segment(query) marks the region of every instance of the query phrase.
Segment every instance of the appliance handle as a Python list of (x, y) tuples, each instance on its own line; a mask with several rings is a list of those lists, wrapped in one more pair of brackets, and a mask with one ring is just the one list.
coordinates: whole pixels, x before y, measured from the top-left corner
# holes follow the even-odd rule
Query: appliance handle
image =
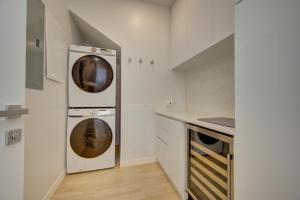
[(70, 118), (81, 118), (85, 116), (82, 115), (69, 115)]
[(93, 116), (114, 116), (115, 114), (115, 113), (110, 111), (110, 109), (101, 109), (95, 112), (91, 112), (90, 115)]

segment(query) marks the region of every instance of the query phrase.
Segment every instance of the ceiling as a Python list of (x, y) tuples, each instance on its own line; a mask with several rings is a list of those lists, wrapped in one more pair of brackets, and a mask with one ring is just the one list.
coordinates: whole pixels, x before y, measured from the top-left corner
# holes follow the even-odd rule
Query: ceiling
[(172, 5), (175, 1), (176, 0), (141, 0), (144, 1), (154, 3), (162, 5), (171, 7)]

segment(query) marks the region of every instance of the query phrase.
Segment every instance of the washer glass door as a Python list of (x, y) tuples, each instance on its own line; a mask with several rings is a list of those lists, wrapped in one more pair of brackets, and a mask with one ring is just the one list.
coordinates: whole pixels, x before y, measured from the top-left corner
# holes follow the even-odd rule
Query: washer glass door
[(110, 146), (112, 142), (113, 137), (112, 132), (108, 124), (102, 120), (94, 118), (90, 118), (92, 119), (87, 119), (82, 121), (76, 125), (72, 131), (70, 138), (70, 143), (72, 148), (75, 153), (81, 157), (86, 158), (94, 158), (99, 156), (106, 152)]
[(105, 90), (109, 87), (112, 82), (114, 77), (114, 73), (112, 68), (111, 66), (106, 60), (99, 56), (93, 55), (88, 55), (82, 57), (77, 60), (73, 66), (72, 71), (72, 76), (73, 80), (78, 87), (83, 90), (90, 93), (97, 93), (101, 92)]

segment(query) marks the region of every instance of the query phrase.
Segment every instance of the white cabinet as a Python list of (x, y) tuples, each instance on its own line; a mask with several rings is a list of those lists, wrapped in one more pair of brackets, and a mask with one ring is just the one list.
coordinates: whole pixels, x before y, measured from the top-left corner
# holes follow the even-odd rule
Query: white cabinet
[(164, 117), (158, 115), (156, 118), (157, 125), (156, 123), (156, 136), (157, 158), (159, 163), (172, 182), (179, 193), (184, 198), (185, 185), (186, 181), (186, 134), (185, 123), (181, 122)]
[(170, 52), (171, 62), (171, 66), (174, 66), (182, 62), (182, 61), (187, 59), (188, 54), (185, 48), (187, 47), (187, 24), (186, 13), (187, 7), (186, 0), (177, 0), (172, 7), (171, 18), (170, 46), (171, 51)]
[(234, 0), (177, 0), (172, 7), (171, 18), (171, 33), (170, 48), (171, 68), (174, 68), (207, 49), (222, 40), (226, 38), (234, 32)]
[(211, 0), (186, 0), (188, 13), (187, 11), (187, 37), (188, 39), (186, 48), (188, 52), (189, 56), (187, 57), (191, 57), (204, 50), (211, 45), (212, 45), (213, 41), (213, 30), (212, 19), (213, 15), (212, 10), (212, 5)]
[(235, 5), (235, 1), (233, 0), (208, 0), (211, 2), (212, 16), (211, 14), (212, 20), (212, 33), (213, 37), (212, 40), (213, 40), (210, 46), (217, 43), (225, 38), (226, 38), (234, 33), (234, 16), (235, 10), (234, 12)]
[(167, 170), (168, 172), (168, 162), (167, 151), (168, 147), (167, 143), (164, 142), (161, 138), (157, 137), (156, 140), (156, 145), (157, 159), (160, 165), (166, 173)]

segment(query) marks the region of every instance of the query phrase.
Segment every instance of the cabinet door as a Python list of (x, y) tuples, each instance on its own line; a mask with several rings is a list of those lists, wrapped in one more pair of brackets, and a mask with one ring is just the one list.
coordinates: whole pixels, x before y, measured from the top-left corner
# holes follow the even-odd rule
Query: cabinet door
[(173, 120), (170, 120), (170, 132), (168, 140), (168, 155), (167, 153), (168, 161), (168, 166), (170, 166), (168, 173), (169, 177), (180, 194), (182, 196), (184, 195), (185, 187), (185, 180), (186, 180), (185, 176), (186, 168), (185, 169), (186, 163), (186, 137), (185, 124), (181, 122)]
[(234, 32), (234, 0), (187, 0), (187, 25), (188, 51), (189, 57), (194, 56), (220, 41), (228, 36)]
[(167, 173), (169, 169), (168, 167), (168, 163), (167, 158), (168, 160), (167, 154), (168, 148), (167, 144), (161, 139), (162, 138), (156, 137), (156, 148), (157, 158), (158, 162), (165, 172), (165, 173), (169, 174)]
[(177, 0), (172, 7), (171, 20), (171, 43), (170, 47), (171, 57), (171, 67), (173, 68), (202, 52), (230, 35), (234, 32), (234, 0)]
[(170, 62), (172, 67), (182, 63), (183, 62), (187, 59), (187, 32), (186, 5), (186, 0), (177, 0), (174, 4), (172, 8), (171, 17), (171, 42), (170, 46), (171, 52), (170, 58), (171, 56), (171, 62)]
[(188, 47), (188, 51), (189, 57), (191, 57), (206, 49), (208, 47), (212, 45), (213, 41), (213, 37), (212, 30), (213, 32), (212, 19), (214, 14), (211, 0), (187, 0), (187, 27)]
[(160, 138), (166, 143), (168, 143), (167, 140), (169, 132), (169, 128), (167, 127), (170, 127), (169, 122), (170, 121), (166, 118), (161, 116), (156, 116), (156, 136)]
[(186, 169), (186, 136), (185, 123), (181, 122), (161, 116), (157, 116), (156, 119), (157, 122), (156, 127), (157, 134), (156, 139), (156, 146), (157, 158), (159, 163), (172, 182), (175, 187), (182, 197), (184, 197), (185, 186), (186, 176), (185, 177)]
[(235, 0), (209, 0), (211, 3), (211, 8), (213, 15), (211, 16), (212, 18), (212, 33), (214, 44), (234, 33), (234, 12)]

